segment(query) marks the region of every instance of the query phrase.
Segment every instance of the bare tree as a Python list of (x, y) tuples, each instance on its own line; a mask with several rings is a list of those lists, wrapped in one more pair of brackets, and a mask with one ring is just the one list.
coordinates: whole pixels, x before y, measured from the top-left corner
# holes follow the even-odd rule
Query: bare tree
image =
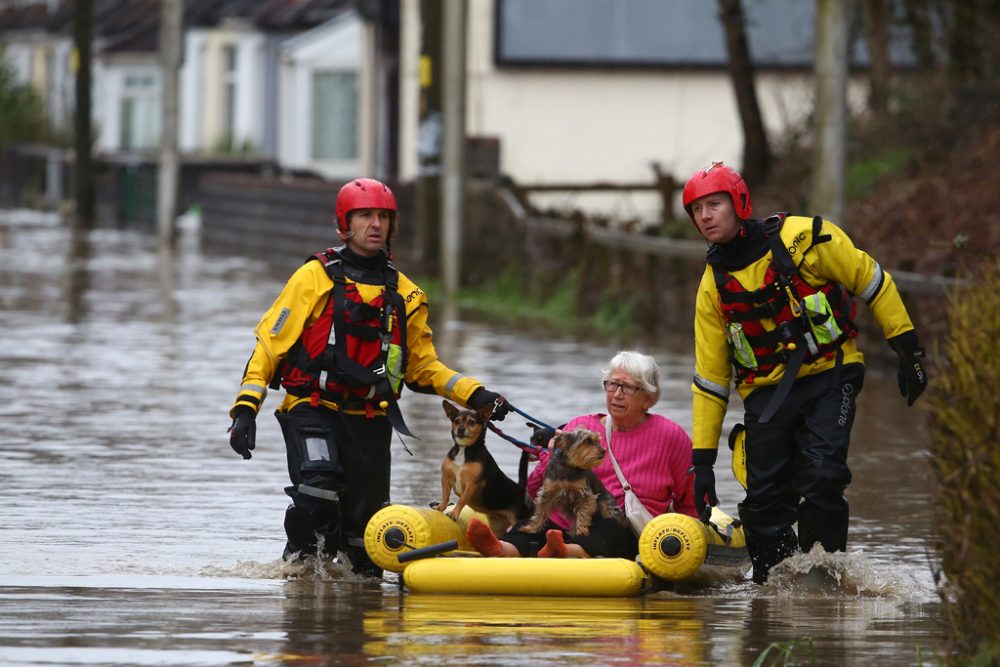
[(728, 68), (732, 80), (744, 135), (742, 174), (751, 186), (766, 180), (770, 172), (772, 157), (757, 98), (753, 67), (746, 38), (744, 13), (741, 0), (719, 0), (720, 17), (724, 27), (728, 57)]
[(927, 72), (933, 69), (936, 63), (932, 41), (932, 34), (930, 12), (928, 5), (929, 0), (904, 0), (904, 17), (911, 30), (911, 47), (916, 57), (917, 67), (920, 71)]
[(982, 44), (982, 3), (977, 0), (952, 0), (952, 21), (949, 39), (949, 55), (950, 75), (954, 84), (960, 87), (973, 85), (980, 80), (983, 73), (983, 64), (979, 55), (983, 51)]
[(862, 0), (862, 6), (866, 39), (870, 60), (869, 83), (870, 87), (869, 106), (876, 114), (885, 114), (888, 109), (889, 90), (892, 71), (889, 50), (889, 27), (891, 6), (883, 0)]

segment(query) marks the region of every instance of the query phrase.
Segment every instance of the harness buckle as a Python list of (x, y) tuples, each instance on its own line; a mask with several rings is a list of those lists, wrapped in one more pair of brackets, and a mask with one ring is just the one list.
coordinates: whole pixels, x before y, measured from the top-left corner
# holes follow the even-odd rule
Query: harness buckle
[(797, 318), (801, 317), (802, 313), (802, 308), (793, 291), (790, 286), (786, 284), (784, 288), (789, 304), (793, 316)]

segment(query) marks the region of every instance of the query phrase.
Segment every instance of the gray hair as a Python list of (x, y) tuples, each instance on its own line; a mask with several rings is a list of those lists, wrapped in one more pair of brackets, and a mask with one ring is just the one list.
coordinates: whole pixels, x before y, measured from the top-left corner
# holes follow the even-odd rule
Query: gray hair
[(609, 366), (602, 371), (602, 380), (609, 380), (613, 371), (617, 370), (625, 372), (639, 384), (641, 388), (652, 396), (655, 404), (660, 398), (659, 377), (659, 368), (653, 357), (636, 351), (620, 351), (609, 361)]

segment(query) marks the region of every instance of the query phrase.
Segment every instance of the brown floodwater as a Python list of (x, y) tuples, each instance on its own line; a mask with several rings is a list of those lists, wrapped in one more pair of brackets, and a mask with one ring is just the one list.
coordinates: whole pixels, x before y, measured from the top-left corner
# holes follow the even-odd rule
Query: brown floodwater
[[(935, 589), (929, 445), (922, 408), (906, 409), (891, 374), (868, 373), (852, 444), (851, 535), (848, 553), (797, 555), (767, 586), (756, 587), (740, 572), (713, 577), (699, 586), (627, 599), (571, 599), (410, 595), (391, 574), (380, 583), (358, 581), (335, 566), (295, 567), (282, 563), (285, 454), (276, 422), (268, 416), (280, 401), (271, 395), (261, 416), (254, 459), (246, 463), (228, 449), (226, 415), (253, 343), (252, 326), (288, 277), (286, 271), (252, 258), (205, 253), (189, 230), (171, 255), (159, 253), (151, 233), (107, 228), (76, 234), (57, 217), (24, 211), (0, 211), (0, 307), (4, 336), (0, 382), (0, 665), (206, 665), (419, 664), (436, 665), (752, 665), (769, 645), (775, 659), (790, 649), (796, 665), (931, 664), (942, 643), (943, 609)], [(551, 423), (603, 408), (599, 371), (617, 348), (639, 347), (655, 355), (663, 370), (663, 400), (653, 409), (690, 428), (691, 341), (590, 340), (482, 323), (432, 304), (438, 350), (449, 365), (479, 378), (527, 412)], [(438, 465), (449, 444), (440, 398), (406, 393), (401, 406), (419, 440), (394, 441), (393, 502), (426, 506), (438, 494)], [(734, 514), (742, 494), (736, 481), (720, 462), (719, 496), (724, 509)], [(519, 451), (493, 435), (488, 443), (502, 467), (514, 477)], [(804, 573), (814, 565), (831, 574), (821, 581)], [(503, 430), (516, 433), (522, 422), (508, 418)], [(739, 418), (734, 404), (728, 423)]]

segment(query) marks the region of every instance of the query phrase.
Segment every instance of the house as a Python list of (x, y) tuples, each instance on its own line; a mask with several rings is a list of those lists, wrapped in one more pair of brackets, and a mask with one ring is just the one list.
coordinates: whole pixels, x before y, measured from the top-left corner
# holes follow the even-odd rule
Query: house
[[(373, 36), (374, 28), (363, 20), (356, 10), (347, 10), (318, 27), (282, 42), (279, 53), (280, 131), (278, 158), (282, 166), (295, 169), (307, 169), (335, 179), (347, 179), (360, 174), (372, 174), (387, 177), (385, 168), (376, 168), (377, 137), (384, 136), (384, 125), (379, 122), (386, 92), (379, 86)], [(384, 152), (380, 162), (386, 163)]]
[(18, 81), (31, 84), (41, 96), (53, 128), (59, 131), (71, 126), (74, 95), (74, 82), (70, 69), (73, 42), (61, 29), (68, 25), (68, 15), (54, 2), (34, 2), (16, 1), (7, 3), (0, 10), (0, 44), (4, 61), (12, 70)]
[[(184, 60), (180, 74), (179, 145), (186, 155), (242, 152), (274, 157), (278, 152), (278, 54), (281, 43), (352, 8), (350, 0), (184, 0)], [(155, 152), (159, 144), (161, 117), (161, 75), (159, 55), (160, 0), (94, 0), (93, 87), (92, 117), (96, 128), (96, 149), (99, 154)], [(61, 128), (69, 125), (74, 102), (72, 4), (66, 0), (18, 0), (0, 8), (0, 41), (6, 45), (5, 58), (22, 81), (30, 81), (46, 100), (52, 122)]]
[[(653, 162), (681, 181), (696, 169), (718, 159), (739, 167), (742, 155), (743, 135), (731, 81), (717, 2), (705, 0), (478, 0), (468, 3), (466, 125), (469, 137), (488, 137), (500, 142), (500, 171), (521, 184), (618, 182), (653, 182)], [(798, 0), (743, 0), (750, 52), (757, 71), (757, 93), (765, 125), (774, 143), (803, 128), (812, 113), (815, 3)], [(419, 96), (419, 0), (402, 0), (401, 88), (405, 112), (401, 116), (400, 178), (407, 181), (419, 174), (417, 107)], [(616, 217), (659, 218), (660, 197), (643, 193), (610, 196), (568, 191), (532, 196), (537, 205), (559, 208), (580, 208)], [(863, 69), (855, 69), (849, 83), (849, 101), (854, 110), (864, 108), (867, 92)], [(862, 65), (867, 62), (862, 40), (857, 39), (851, 62)], [(897, 49), (894, 55), (898, 64), (907, 54)]]
[[(498, 170), (520, 184), (653, 183), (653, 164), (680, 180), (714, 159), (740, 164), (743, 140), (716, 3), (703, 0), (476, 0), (467, 2), (466, 135), (498, 147)], [(417, 180), (431, 133), (421, 133), (422, 21), (420, 0), (185, 0), (184, 62), (181, 73), (179, 145), (185, 156), (242, 152), (276, 159), (282, 167), (340, 179), (362, 173), (405, 182)], [(99, 152), (154, 151), (159, 140), (158, 0), (95, 0), (94, 118)], [(805, 127), (813, 110), (814, 3), (795, 0), (743, 0), (750, 50), (756, 69), (757, 92), (766, 128), (775, 142)], [(70, 14), (67, 0), (17, 0), (0, 10), (0, 36), (22, 77), (44, 87), (52, 114), (67, 116), (72, 105)], [(539, 206), (582, 209), (621, 218), (659, 219), (661, 204), (658, 194), (639, 192), (610, 196), (569, 190), (533, 195)], [(849, 96), (853, 109), (865, 108), (864, 41), (854, 38)], [(905, 62), (906, 53), (895, 48), (896, 64)]]

